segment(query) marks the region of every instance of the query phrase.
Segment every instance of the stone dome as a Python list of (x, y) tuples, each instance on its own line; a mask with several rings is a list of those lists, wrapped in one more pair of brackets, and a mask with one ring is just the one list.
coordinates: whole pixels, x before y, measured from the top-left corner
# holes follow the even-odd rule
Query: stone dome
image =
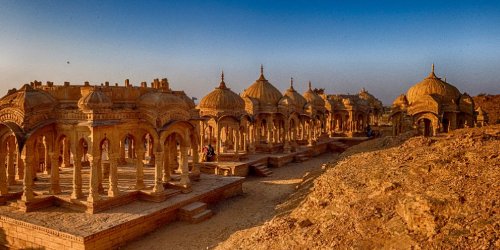
[(290, 88), (285, 91), (284, 96), (286, 96), (292, 101), (295, 106), (301, 109), (303, 109), (307, 102), (307, 100), (293, 88), (293, 79), (292, 77)]
[(245, 104), (243, 99), (237, 94), (227, 87), (224, 81), (224, 76), (222, 72), (220, 85), (203, 98), (200, 102), (199, 107), (202, 112), (207, 110), (220, 111), (243, 112), (245, 108)]
[(113, 104), (111, 100), (101, 89), (102, 88), (93, 88), (92, 90), (85, 95), (81, 97), (79, 101), (78, 102), (78, 106), (83, 110), (92, 110), (111, 109), (111, 108)]
[(408, 104), (408, 102), (406, 96), (403, 94), (399, 95), (393, 102), (393, 106), (409, 105)]
[(46, 92), (41, 90), (37, 90), (28, 84), (25, 84), (20, 90), (16, 91), (9, 91), (10, 94), (4, 97), (0, 101), (0, 106), (10, 106), (19, 108), (27, 112), (37, 109), (50, 109), (54, 107), (57, 102), (51, 95)]
[(303, 96), (308, 103), (310, 103), (316, 107), (324, 107), (325, 105), (325, 101), (317, 94), (312, 90), (311, 82), (309, 82), (309, 89), (305, 92), (304, 92)]
[(169, 109), (175, 107), (181, 108), (181, 109), (185, 110), (189, 109), (188, 104), (181, 98), (169, 93), (157, 91), (152, 91), (145, 94), (140, 97), (138, 103), (140, 107), (144, 108), (163, 109)]
[(192, 109), (196, 108), (196, 104), (194, 103), (193, 99), (189, 97), (184, 93), (181, 96), (180, 94), (180, 98), (183, 99), (183, 100), (190, 109)]
[(259, 78), (247, 89), (243, 92), (243, 97), (250, 97), (258, 100), (260, 105), (269, 105), (276, 106), (282, 97), (282, 95), (279, 90), (275, 87), (264, 77), (263, 72), (263, 68), (261, 65), (261, 74)]
[(434, 65), (432, 65), (432, 70), (429, 76), (420, 82), (411, 87), (408, 91), (406, 95), (409, 105), (415, 102), (425, 95), (435, 95), (441, 97), (444, 103), (448, 104), (457, 102), (460, 95), (460, 91), (454, 86), (450, 84), (443, 81), (435, 75), (434, 70)]

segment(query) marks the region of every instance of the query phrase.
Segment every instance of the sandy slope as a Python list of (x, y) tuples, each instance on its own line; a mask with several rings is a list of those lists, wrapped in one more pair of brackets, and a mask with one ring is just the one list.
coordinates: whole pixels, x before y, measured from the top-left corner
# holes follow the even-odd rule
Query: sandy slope
[(340, 161), (329, 166), (327, 171), (314, 181), (314, 187), (309, 190), (308, 184), (294, 195), (306, 197), (297, 207), (297, 201), (283, 203), (283, 215), (274, 218), (261, 226), (237, 232), (226, 241), (218, 245), (219, 249), (341, 249), (349, 248), (362, 249), (427, 249), (431, 248), (490, 249), (500, 249), (500, 125), (482, 128), (457, 130), (450, 134), (434, 138), (412, 137), (405, 135), (398, 137), (388, 137), (366, 142), (348, 150)]

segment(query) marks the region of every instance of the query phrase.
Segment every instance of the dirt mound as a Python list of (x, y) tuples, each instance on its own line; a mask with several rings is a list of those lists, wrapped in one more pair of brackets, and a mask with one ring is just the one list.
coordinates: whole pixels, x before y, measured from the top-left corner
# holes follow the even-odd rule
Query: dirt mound
[(484, 111), (488, 113), (489, 121), (490, 124), (500, 124), (500, 95), (490, 95), (483, 94), (473, 97), (473, 98), (476, 108), (481, 107)]
[(221, 249), (309, 249), (354, 248), (360, 249), (383, 248), (405, 249), (414, 248), (456, 248), (477, 249), (500, 248), (500, 150), (500, 125), (481, 128), (457, 130), (450, 134), (435, 138), (412, 137), (408, 134), (398, 137), (381, 138), (363, 143), (347, 151), (339, 161), (328, 166), (326, 171), (315, 180), (309, 194), (293, 209), (267, 222), (263, 225), (235, 233), (229, 239), (217, 247)]

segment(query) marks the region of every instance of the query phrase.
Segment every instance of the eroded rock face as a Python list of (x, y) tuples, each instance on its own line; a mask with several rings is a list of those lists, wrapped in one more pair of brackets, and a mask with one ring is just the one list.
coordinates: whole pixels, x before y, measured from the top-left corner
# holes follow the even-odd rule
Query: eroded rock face
[(388, 137), (369, 141), (354, 147), (345, 152), (339, 161), (328, 166), (325, 172), (315, 180), (314, 185), (310, 190), (305, 188), (298, 191), (309, 193), (301, 204), (286, 215), (275, 218), (262, 226), (237, 233), (219, 246), (222, 250), (237, 247), (244, 249), (303, 249), (344, 248), (367, 249), (379, 248), (394, 249), (425, 249), (434, 248), (487, 249), (500, 248), (500, 207), (497, 203), (500, 199), (500, 125), (480, 128), (456, 130), (449, 134), (439, 137), (412, 137), (408, 134), (397, 137)]

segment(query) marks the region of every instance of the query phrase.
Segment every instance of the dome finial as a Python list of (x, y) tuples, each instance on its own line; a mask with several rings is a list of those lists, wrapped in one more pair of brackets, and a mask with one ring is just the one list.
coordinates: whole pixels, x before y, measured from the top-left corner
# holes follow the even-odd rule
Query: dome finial
[(308, 83), (309, 90), (312, 90), (312, 85), (310, 80)]
[(289, 78), (291, 79), (290, 82), (290, 89), (294, 90), (293, 89), (293, 77)]
[(433, 75), (435, 71), (435, 66), (433, 62), (432, 64), (432, 71)]
[(260, 74), (259, 80), (263, 81), (266, 80), (264, 76), (264, 69), (262, 64), (261, 63)]
[(221, 76), (221, 81), (219, 87), (219, 89), (225, 89), (227, 88), (225, 83), (224, 80), (224, 73), (222, 69)]

